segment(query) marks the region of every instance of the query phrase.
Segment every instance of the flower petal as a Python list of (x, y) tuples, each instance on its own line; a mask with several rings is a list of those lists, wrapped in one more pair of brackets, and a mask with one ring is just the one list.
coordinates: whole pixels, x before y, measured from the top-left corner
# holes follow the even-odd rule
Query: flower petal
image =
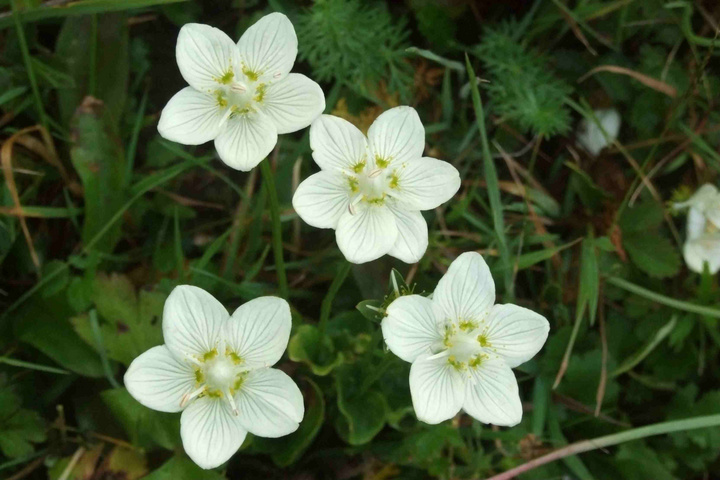
[(270, 153), (277, 143), (277, 131), (275, 125), (269, 117), (259, 112), (244, 114), (239, 114), (228, 119), (225, 130), (221, 132), (215, 140), (215, 146), (222, 161), (232, 168), (243, 171), (248, 171), (256, 166)]
[(254, 299), (237, 308), (224, 327), (224, 334), (228, 346), (241, 357), (244, 366), (251, 368), (266, 367), (273, 365), (280, 359), (287, 346), (292, 325), (290, 309), (287, 301), (277, 297), (267, 296)]
[(464, 320), (473, 320), (480, 321), (485, 319), (495, 301), (495, 286), (489, 268), (481, 255), (475, 252), (465, 252), (453, 261), (445, 275), (441, 278), (433, 295), (433, 299), (450, 319), (457, 322)]
[(461, 375), (448, 361), (448, 356), (446, 352), (442, 354), (418, 359), (411, 366), (409, 381), (413, 406), (418, 419), (429, 424), (436, 424), (454, 417), (462, 407), (464, 396), (464, 380)]
[(124, 376), (124, 384), (130, 394), (143, 405), (154, 410), (165, 412), (177, 412), (183, 410), (180, 405), (183, 395), (191, 392), (195, 387), (195, 377), (193, 368), (187, 363), (177, 360), (165, 345), (159, 345), (148, 350), (133, 360)]
[(191, 23), (183, 25), (178, 36), (176, 47), (176, 57), (180, 73), (190, 86), (204, 93), (211, 93), (220, 86), (225, 78), (234, 74), (234, 69), (240, 67), (240, 57), (235, 44), (225, 33), (216, 28), (202, 24)]
[(388, 204), (388, 206), (394, 215), (398, 231), (398, 235), (394, 244), (388, 254), (399, 259), (404, 262), (410, 264), (418, 262), (424, 254), (428, 245), (428, 228), (425, 220), (419, 211), (410, 211)]
[(293, 208), (306, 223), (317, 228), (336, 228), (341, 215), (348, 211), (350, 189), (347, 177), (340, 173), (328, 171), (321, 171), (312, 175), (300, 183), (292, 199)]
[[(593, 120), (583, 119), (579, 127), (577, 139), (579, 144), (594, 156), (597, 156), (603, 149), (617, 138), (621, 124), (621, 119), (619, 113), (614, 109), (594, 110), (594, 114), (602, 127), (602, 130)], [(606, 138), (603, 133), (603, 129), (609, 138)]]
[(235, 400), (239, 413), (238, 419), (247, 430), (257, 436), (274, 438), (286, 435), (295, 431), (298, 427), (304, 415), (304, 407), (302, 394), (293, 380), (286, 374), (278, 369), (264, 368), (249, 372), (245, 378), (240, 389), (236, 395)]
[(201, 92), (191, 87), (186, 87), (173, 96), (163, 110), (158, 125), (158, 130), (161, 136), (169, 140), (186, 145), (198, 145), (213, 140), (221, 131), (225, 109), (219, 106), (216, 100), (212, 95)]
[(217, 467), (229, 460), (242, 444), (246, 436), (247, 432), (241, 425), (237, 416), (234, 416), (228, 402), (221, 398), (203, 396), (192, 401), (182, 414), (180, 431), (184, 449), (190, 458), (199, 466), (204, 469), (209, 469)]
[(328, 115), (321, 115), (312, 124), (310, 128), (310, 143), (313, 158), (320, 168), (324, 170), (351, 170), (367, 161), (367, 140), (361, 131), (351, 123), (339, 117)]
[(414, 362), (418, 357), (431, 354), (431, 349), (433, 345), (443, 340), (442, 330), (439, 321), (439, 314), (431, 299), (418, 295), (400, 296), (389, 305), (381, 324), (384, 339), (388, 347), (395, 355), (408, 362)]
[(491, 354), (490, 356), (484, 358), (479, 366), (470, 369), (472, 376), (471, 380), (467, 382), (463, 410), (474, 418), (483, 423), (501, 426), (513, 426), (521, 422), (522, 416), (522, 408), (517, 381), (510, 367), (500, 358)]
[(501, 357), (509, 367), (513, 368), (531, 359), (543, 346), (548, 336), (549, 324), (546, 318), (539, 314), (528, 309), (512, 304), (505, 305), (494, 305), (491, 310), (486, 322), (484, 335), (487, 335), (488, 346), (493, 352)]
[(714, 275), (720, 270), (720, 234), (716, 233), (702, 235), (698, 238), (686, 241), (683, 247), (683, 255), (687, 265), (693, 272), (702, 273), (704, 270), (704, 262), (708, 262), (709, 272)]
[(428, 157), (424, 157), (413, 161), (396, 165), (395, 173), (397, 180), (397, 185), (390, 190), (389, 194), (407, 208), (415, 210), (427, 210), (436, 208), (454, 196), (460, 188), (461, 182), (459, 173), (456, 168), (447, 162)]
[(269, 84), (262, 101), (262, 111), (269, 116), (276, 126), (279, 134), (294, 132), (310, 125), (325, 109), (325, 100), (323, 91), (319, 85), (302, 74), (291, 73), (281, 81)]
[(182, 285), (174, 288), (165, 303), (163, 313), (163, 333), (166, 345), (175, 357), (182, 361), (187, 354), (201, 356), (215, 348), (224, 322), (229, 318), (227, 310), (211, 294), (200, 288), (188, 285)]
[(298, 43), (294, 27), (288, 18), (280, 13), (272, 13), (263, 17), (248, 29), (242, 36), (237, 44), (243, 61), (244, 71), (256, 75), (263, 82), (278, 81), (286, 76), (291, 70), (297, 55)]
[(357, 206), (354, 214), (347, 211), (341, 216), (336, 229), (336, 239), (339, 248), (348, 261), (357, 264), (372, 261), (387, 253), (393, 246), (397, 237), (398, 231), (394, 217), (391, 211), (385, 205), (370, 205), (366, 206)]
[(386, 111), (379, 116), (370, 127), (368, 131), (368, 139), (373, 162), (378, 158), (393, 165), (421, 159), (425, 144), (425, 132), (421, 121), (414, 108), (406, 106), (399, 106)]

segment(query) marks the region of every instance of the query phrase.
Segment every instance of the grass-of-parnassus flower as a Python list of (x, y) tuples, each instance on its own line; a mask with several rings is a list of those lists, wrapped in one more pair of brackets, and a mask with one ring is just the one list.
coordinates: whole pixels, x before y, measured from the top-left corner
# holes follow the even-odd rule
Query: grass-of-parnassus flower
[(151, 348), (133, 361), (124, 377), (125, 386), (133, 397), (146, 407), (163, 412), (182, 412), (180, 433), (185, 451), (196, 464), (205, 469), (217, 467), (227, 461), (241, 446), (248, 432), (261, 437), (280, 437), (295, 431), (304, 415), (303, 396), (294, 381), (281, 370), (271, 368), (281, 357), (286, 348), (291, 328), (291, 316), (288, 302), (276, 297), (260, 297), (245, 303), (231, 315), (213, 296), (200, 288), (184, 285), (175, 288), (165, 303), (162, 322), (165, 344)]
[(412, 363), (409, 381), (413, 406), (418, 418), (426, 423), (435, 424), (454, 417), (461, 409), (482, 423), (513, 427), (522, 420), (522, 410), (517, 381), (511, 369), (531, 359), (545, 343), (549, 330), (549, 322), (543, 316), (520, 306), (509, 304), (495, 304), (495, 286), (487, 264), (479, 253), (469, 252), (461, 255), (452, 263), (430, 298), (418, 295), (400, 296), (389, 305), (382, 323), (382, 331), (386, 344), (393, 353), (404, 360)]
[(686, 234), (686, 239), (683, 249), (684, 258), (689, 268), (698, 273), (702, 273), (704, 269), (704, 263), (708, 264), (709, 273), (714, 274), (720, 271), (720, 193), (714, 185), (705, 184), (693, 195), (687, 201), (675, 204), (675, 209), (688, 208)]
[(248, 172), (261, 162), (276, 146), (278, 134), (293, 132), (308, 126), (325, 108), (324, 94), (318, 84), (301, 74), (290, 73), (297, 55), (297, 38), (292, 24), (284, 14), (272, 13), (262, 18), (245, 32), (236, 44), (221, 30), (204, 24), (187, 24), (182, 27), (177, 40), (176, 57), (180, 72), (189, 85), (172, 97), (162, 112), (157, 131), (165, 138), (185, 145), (197, 145), (213, 140), (220, 159), (232, 168)]
[(457, 169), (447, 162), (422, 156), (425, 146), (425, 131), (417, 113), (412, 107), (403, 106), (393, 108), (381, 114), (369, 128), (367, 137), (351, 123), (335, 116), (321, 115), (310, 127), (310, 142), (313, 158), (322, 171), (310, 176), (299, 185), (292, 200), (296, 212), (307, 223), (318, 228), (331, 228), (335, 230), (338, 247), (349, 262), (364, 263), (388, 254), (408, 263), (416, 263), (424, 254), (428, 245), (428, 227), (420, 211), (436, 208), (447, 201), (458, 191), (461, 182)]

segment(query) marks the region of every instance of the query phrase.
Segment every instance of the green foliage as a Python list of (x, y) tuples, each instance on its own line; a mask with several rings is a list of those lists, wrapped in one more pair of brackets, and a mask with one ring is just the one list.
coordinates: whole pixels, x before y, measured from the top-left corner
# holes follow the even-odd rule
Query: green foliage
[[(720, 415), (720, 290), (717, 275), (691, 273), (681, 261), (687, 212), (674, 210), (669, 203), (687, 200), (703, 182), (719, 185), (718, 45), (712, 47), (713, 22), (692, 3), (602, 1), (464, 2), (361, 0), (269, 1), (81, 0), (72, 2), (0, 1), (0, 136), (3, 178), (0, 182), (0, 477), (159, 480), (246, 478), (489, 478), (563, 446), (615, 435), (655, 432), (662, 421), (681, 422), (663, 435), (626, 439), (529, 470), (519, 478), (652, 479), (720, 478), (720, 428), (698, 423), (691, 417)], [(238, 172), (219, 162), (213, 144), (185, 146), (160, 138), (157, 118), (172, 95), (186, 85), (177, 67), (174, 47), (180, 26), (190, 22), (211, 24), (234, 37), (270, 10), (286, 13), (298, 31), (299, 55), (293, 70), (321, 83), (328, 111), (344, 117), (364, 131), (381, 112), (396, 104), (413, 105), (425, 126), (425, 155), (450, 161), (462, 175), (460, 192), (438, 209), (423, 212), (429, 231), (428, 248), (419, 263), (410, 266), (387, 256), (363, 265), (348, 264), (337, 249), (334, 231), (306, 226), (293, 211), (291, 199), (298, 182), (316, 172), (306, 130), (283, 135), (261, 172)], [(162, 343), (162, 310), (167, 293), (182, 283), (208, 289), (230, 311), (258, 295), (284, 295), (291, 305), (293, 324), (287, 352), (274, 366), (291, 376), (303, 393), (305, 413), (298, 430), (282, 438), (248, 436), (242, 448), (221, 469), (202, 471), (184, 453), (179, 433), (181, 413), (160, 413), (142, 406), (120, 385), (129, 363), (148, 348)], [(486, 426), (463, 413), (434, 426), (416, 419), (409, 386), (410, 365), (387, 350), (381, 326), (389, 304), (403, 294), (430, 296), (452, 260), (465, 251), (481, 251), (496, 280), (496, 303), (514, 303), (547, 316), (551, 326), (547, 342), (535, 357), (514, 370), (524, 408), (523, 422), (511, 428)], [(596, 109), (616, 108), (622, 119), (618, 143), (593, 156), (576, 146), (576, 123)], [(288, 295), (278, 283), (285, 270)], [(31, 127), (47, 125), (49, 137)]]
[(491, 99), (493, 112), (506, 120), (516, 123), (522, 130), (546, 137), (567, 133), (571, 124), (570, 116), (563, 99), (572, 92), (571, 86), (555, 75), (549, 65), (549, 58), (520, 41), (514, 34), (517, 30), (517, 24), (510, 22), (497, 26), (484, 28), (481, 42), (475, 50), (476, 55), (482, 60), (489, 78), (489, 83), (484, 85)]
[(37, 411), (21, 408), (21, 398), (2, 380), (0, 386), (0, 450), (6, 457), (15, 458), (30, 455), (34, 450), (33, 444), (42, 442), (46, 439), (44, 422)]
[(404, 58), (408, 32), (402, 19), (393, 18), (384, 3), (374, 1), (364, 2), (357, 0), (318, 0), (298, 17), (297, 28), (300, 58), (312, 66), (315, 78), (325, 82), (333, 80), (349, 86), (361, 93), (375, 96), (380, 84), (391, 93), (398, 93), (402, 99), (407, 101), (412, 80), (412, 70)]

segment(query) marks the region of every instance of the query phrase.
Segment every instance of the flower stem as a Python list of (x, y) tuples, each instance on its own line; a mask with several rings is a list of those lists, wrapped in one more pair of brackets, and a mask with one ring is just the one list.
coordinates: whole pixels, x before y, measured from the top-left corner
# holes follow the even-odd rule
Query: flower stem
[(523, 473), (527, 472), (547, 463), (573, 455), (651, 436), (695, 429), (720, 426), (720, 415), (709, 415), (668, 422), (658, 423), (592, 439), (574, 443), (532, 460), (526, 463), (498, 475), (489, 478), (486, 480), (510, 480)]
[(319, 324), (319, 329), (321, 337), (325, 335), (327, 324), (331, 311), (333, 301), (335, 296), (347, 277), (352, 265), (350, 262), (343, 262), (322, 302)]
[(282, 231), (278, 199), (274, 176), (270, 166), (269, 158), (261, 162), (261, 171), (267, 186), (267, 190), (270, 208), (272, 227), (272, 235), (275, 264), (277, 273), (278, 288), (281, 297), (287, 299), (289, 295), (288, 285), (283, 256)]

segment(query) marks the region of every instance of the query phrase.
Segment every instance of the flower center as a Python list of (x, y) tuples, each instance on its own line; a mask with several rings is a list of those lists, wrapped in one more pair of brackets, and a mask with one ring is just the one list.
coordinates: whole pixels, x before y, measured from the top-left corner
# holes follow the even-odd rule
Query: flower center
[(371, 205), (383, 205), (388, 197), (392, 195), (393, 190), (398, 188), (398, 177), (395, 171), (387, 168), (370, 168), (364, 163), (360, 163), (353, 168), (352, 174), (348, 174), (348, 180), (351, 193), (351, 205), (355, 205), (359, 202), (364, 202)]
[(266, 88), (266, 84), (241, 76), (238, 79), (235, 75), (231, 80), (219, 86), (215, 91), (215, 95), (218, 107), (223, 109), (228, 108), (229, 114), (244, 114), (256, 110), (258, 105), (262, 104), (264, 97)]
[(217, 347), (203, 355), (201, 359), (191, 356), (186, 357), (194, 365), (196, 385), (196, 390), (183, 396), (181, 400), (182, 407), (195, 397), (202, 396), (225, 399), (237, 416), (237, 410), (234, 400), (234, 396), (241, 387), (247, 371), (243, 366), (243, 360), (234, 352), (225, 348), (220, 348), (221, 354)]
[(486, 331), (482, 328), (481, 323), (473, 320), (461, 320), (457, 322), (448, 322), (445, 327), (445, 333), (442, 341), (433, 346), (433, 351), (437, 353), (444, 351), (448, 352), (448, 363), (459, 372), (467, 373), (470, 377), (473, 371), (477, 369), (488, 356), (485, 351), (491, 347)]

